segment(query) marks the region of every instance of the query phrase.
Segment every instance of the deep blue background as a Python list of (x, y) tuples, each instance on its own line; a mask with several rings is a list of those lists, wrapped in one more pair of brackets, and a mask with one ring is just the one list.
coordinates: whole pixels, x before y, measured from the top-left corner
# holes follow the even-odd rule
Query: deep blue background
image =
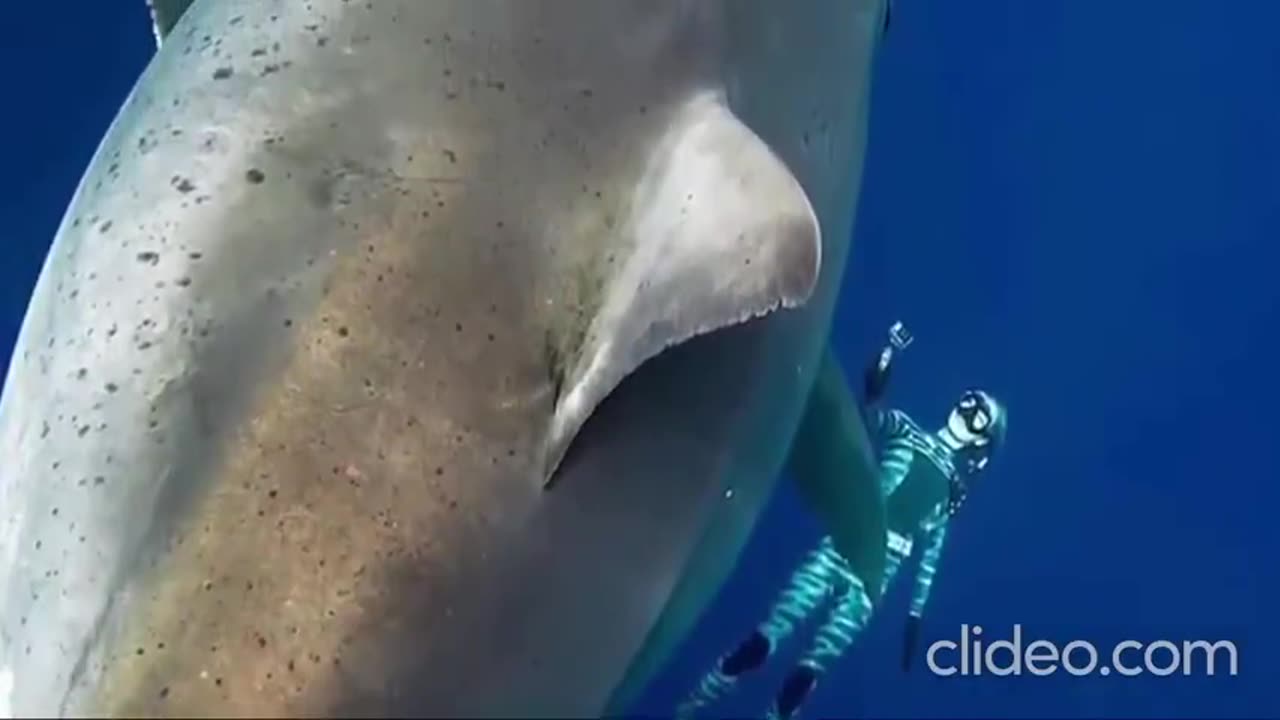
[[(1031, 0), (899, 1), (877, 73), (865, 190), (835, 340), (848, 363), (862, 364), (893, 319), (905, 319), (918, 338), (895, 374), (892, 401), (929, 425), (966, 384), (986, 384), (1012, 407), (1008, 450), (954, 528), (927, 618), (926, 639), (955, 638), (961, 623), (981, 623), (992, 640), (1020, 622), (1031, 639), (1231, 639), (1241, 647), (1241, 672), (1236, 678), (941, 678), (899, 672), (897, 654), (907, 586), (901, 583), (882, 616), (818, 690), (808, 715), (1280, 716), (1280, 702), (1269, 682), (1280, 677), (1276, 542), (1271, 520), (1277, 509), (1277, 271), (1280, 255), (1280, 4), (1263, 0)], [(0, 118), (5, 173), (0, 173), (0, 345), (6, 358), (48, 243), (98, 140), (153, 50), (142, 0), (106, 3), (11, 3), (0, 55), (9, 88)], [(703, 624), (641, 703), (644, 711), (663, 714), (714, 657), (751, 627), (818, 530), (784, 483), (745, 558)], [(723, 708), (727, 713), (758, 714), (780, 678), (780, 666)]]

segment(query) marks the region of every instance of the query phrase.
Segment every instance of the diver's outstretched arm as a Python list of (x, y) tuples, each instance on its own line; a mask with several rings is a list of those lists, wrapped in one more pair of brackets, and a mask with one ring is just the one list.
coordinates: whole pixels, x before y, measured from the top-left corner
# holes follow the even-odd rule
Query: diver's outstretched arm
[(883, 398), (888, 382), (893, 355), (893, 350), (891, 346), (885, 346), (875, 361), (868, 366), (864, 373), (864, 401), (867, 406), (872, 407), (877, 406)]
[(905, 350), (912, 342), (913, 338), (900, 321), (893, 324), (889, 331), (889, 342), (881, 351), (877, 357), (868, 367), (864, 373), (864, 403), (869, 407), (876, 407), (883, 398), (887, 387), (893, 360), (897, 351)]
[(904, 671), (910, 669), (918, 639), (919, 629), (935, 575), (937, 571), (945, 541), (948, 522), (944, 520), (928, 532), (926, 544), (917, 571), (904, 638), (903, 667)]

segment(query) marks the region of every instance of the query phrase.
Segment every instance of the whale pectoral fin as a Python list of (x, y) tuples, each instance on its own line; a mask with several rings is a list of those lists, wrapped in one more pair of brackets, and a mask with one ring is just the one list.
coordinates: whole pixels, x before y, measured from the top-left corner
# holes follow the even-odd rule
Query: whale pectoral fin
[(721, 97), (708, 94), (695, 97), (677, 110), (667, 131), (649, 154), (645, 172), (637, 184), (627, 223), (621, 228), (619, 242), (629, 254), (603, 289), (601, 302), (561, 387), (546, 447), (545, 482), (549, 485), (571, 442), (597, 406), (630, 373), (663, 350), (701, 334), (744, 322), (775, 310), (803, 305), (815, 287), (822, 257), (819, 222), (801, 185), (770, 147), (734, 116)]
[(192, 4), (193, 0), (147, 0), (153, 24), (153, 29), (158, 45), (162, 45), (166, 37), (181, 17), (187, 8)]
[(883, 584), (888, 511), (881, 493), (877, 459), (861, 412), (834, 350), (828, 347), (789, 455), (788, 468), (803, 498), (833, 539), (836, 549), (850, 564), (874, 603), (878, 601)]

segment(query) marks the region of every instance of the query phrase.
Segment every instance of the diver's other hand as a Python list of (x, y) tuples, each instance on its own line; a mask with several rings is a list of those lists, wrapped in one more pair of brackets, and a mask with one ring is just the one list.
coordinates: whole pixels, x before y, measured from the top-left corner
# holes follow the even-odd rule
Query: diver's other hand
[(913, 615), (908, 616), (904, 634), (903, 643), (902, 668), (904, 672), (910, 672), (916, 647), (918, 643), (920, 623), (920, 618)]
[(905, 349), (910, 346), (914, 339), (913, 335), (905, 327), (901, 321), (897, 321), (888, 330), (890, 347), (900, 351)]

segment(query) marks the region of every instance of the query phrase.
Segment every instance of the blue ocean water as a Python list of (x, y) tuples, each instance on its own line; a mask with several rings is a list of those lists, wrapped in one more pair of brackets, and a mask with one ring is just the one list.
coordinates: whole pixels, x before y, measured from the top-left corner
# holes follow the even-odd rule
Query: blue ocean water
[[(982, 384), (1003, 397), (1012, 411), (1008, 448), (954, 525), (926, 620), (923, 640), (958, 639), (962, 624), (982, 624), (990, 640), (1009, 636), (1015, 623), (1029, 639), (1088, 640), (1102, 647), (1119, 639), (1231, 640), (1240, 648), (1238, 676), (940, 677), (898, 669), (906, 584), (900, 584), (866, 634), (816, 691), (806, 716), (1278, 717), (1280, 707), (1271, 683), (1280, 673), (1275, 513), (1280, 477), (1275, 460), (1280, 242), (1280, 4), (1257, 1), (975, 0), (958, 4), (898, 0), (875, 80), (870, 150), (852, 261), (833, 342), (855, 369), (877, 348), (890, 321), (903, 319), (918, 338), (895, 372), (890, 400), (928, 425), (967, 385)], [(0, 208), (7, 223), (0, 246), (0, 354), (6, 359), (44, 254), (83, 167), (154, 47), (141, 1), (113, 3), (17, 3), (11, 8), (0, 59), (9, 72), (1, 123), (7, 171), (0, 176)], [(739, 567), (701, 625), (639, 703), (638, 712), (662, 716), (718, 654), (748, 631), (819, 530), (784, 481)], [(759, 715), (786, 667), (787, 655), (722, 708), (729, 715)]]

